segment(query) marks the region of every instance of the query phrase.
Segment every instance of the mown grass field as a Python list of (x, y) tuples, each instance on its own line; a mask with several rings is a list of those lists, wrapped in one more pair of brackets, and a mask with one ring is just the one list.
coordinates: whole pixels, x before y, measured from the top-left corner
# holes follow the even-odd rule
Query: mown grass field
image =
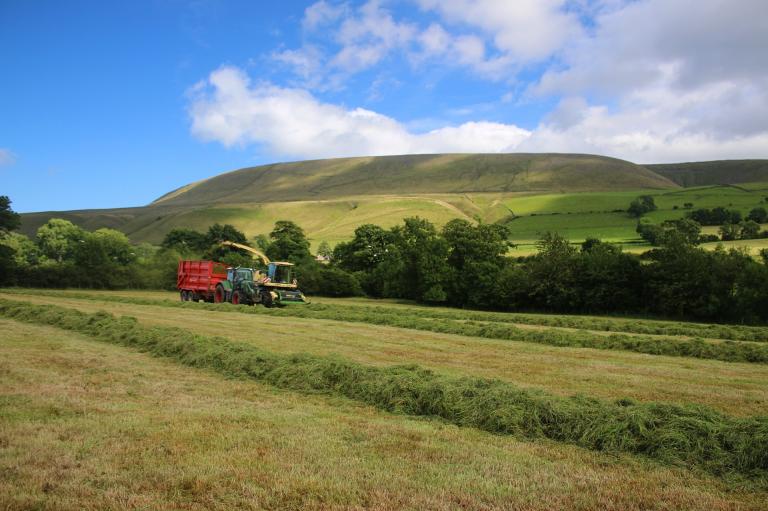
[[(83, 333), (0, 317), (0, 375), (0, 506), (4, 509), (54, 508), (59, 509), (211, 509), (335, 509), (364, 508), (391, 509), (766, 509), (768, 482), (764, 473), (712, 473), (697, 466), (617, 450), (596, 450), (553, 439), (484, 432), (481, 428), (455, 425), (451, 420), (386, 410), (335, 393), (305, 390), (229, 374), (207, 366), (187, 367), (169, 355), (158, 358), (135, 348), (106, 343)], [(468, 312), (383, 301), (318, 299), (308, 308), (350, 314), (337, 320), (245, 312), (225, 305), (210, 309), (192, 303), (176, 308), (176, 293), (12, 290), (0, 291), (0, 300), (88, 313), (104, 312), (134, 318), (139, 327), (178, 328), (227, 343), (237, 343), (290, 359), (298, 353), (382, 369), (415, 364), (445, 378), (479, 377), (554, 396), (580, 395), (607, 403), (627, 399), (637, 404), (668, 403), (685, 407), (694, 405), (737, 420), (768, 416), (768, 364), (645, 354), (623, 350), (578, 348), (371, 324), (361, 310), (447, 323), (473, 322), (503, 324), (555, 336), (560, 334), (641, 336), (661, 342), (688, 341), (695, 334), (706, 343), (766, 345), (766, 329), (610, 318), (489, 314), (467, 319)]]

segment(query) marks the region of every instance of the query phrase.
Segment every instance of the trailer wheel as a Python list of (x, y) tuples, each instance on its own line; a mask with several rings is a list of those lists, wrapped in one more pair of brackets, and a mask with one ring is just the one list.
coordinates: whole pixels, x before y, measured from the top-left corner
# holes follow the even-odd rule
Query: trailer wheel
[(189, 296), (187, 291), (186, 290), (182, 290), (180, 293), (180, 297), (181, 301), (187, 301), (189, 300)]
[(214, 303), (221, 303), (225, 301), (225, 292), (223, 288), (223, 286), (217, 285), (214, 292)]

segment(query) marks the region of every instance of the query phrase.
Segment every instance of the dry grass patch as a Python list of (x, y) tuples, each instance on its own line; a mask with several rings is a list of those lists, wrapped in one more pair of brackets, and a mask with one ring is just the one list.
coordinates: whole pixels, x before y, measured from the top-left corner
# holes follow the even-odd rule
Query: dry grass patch
[(654, 356), (624, 352), (575, 348), (554, 348), (546, 346), (334, 321), (249, 315), (230, 312), (178, 309), (47, 296), (7, 295), (8, 298), (42, 304), (57, 304), (88, 312), (102, 310), (116, 314), (128, 314), (149, 325), (183, 327), (205, 335), (220, 335), (278, 353), (304, 352), (319, 355), (338, 354), (363, 364), (386, 365), (412, 363), (453, 375), (470, 375), (502, 379), (523, 387), (537, 388), (561, 395), (582, 394), (609, 399), (628, 397), (639, 400), (705, 404), (732, 415), (744, 416), (768, 413), (768, 368), (764, 365), (731, 363), (675, 357)]
[(340, 399), (302, 396), (175, 365), (124, 348), (98, 343), (68, 332), (0, 319), (2, 357), (0, 363), (0, 507), (4, 509), (235, 509), (348, 509), (357, 508), (400, 509), (555, 509), (760, 509), (767, 495), (726, 489), (721, 481), (624, 457), (614, 458), (548, 442), (524, 442), (427, 420), (416, 420), (384, 413)]

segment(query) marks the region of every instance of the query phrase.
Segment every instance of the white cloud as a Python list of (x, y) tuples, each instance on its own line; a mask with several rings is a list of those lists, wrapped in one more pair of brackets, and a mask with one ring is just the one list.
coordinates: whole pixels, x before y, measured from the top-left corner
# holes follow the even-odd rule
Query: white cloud
[(225, 67), (211, 73), (208, 80), (193, 90), (190, 111), (193, 134), (202, 140), (219, 142), (227, 146), (257, 144), (276, 157), (317, 158), (368, 155), (455, 152), (570, 152), (603, 154), (641, 163), (747, 157), (768, 157), (768, 131), (762, 129), (746, 130), (738, 136), (700, 127), (714, 121), (717, 108), (703, 108), (708, 104), (716, 105), (729, 101), (742, 102), (742, 108), (748, 111), (752, 96), (741, 97), (738, 88), (719, 85), (682, 94), (662, 87), (644, 90), (627, 96), (614, 108), (589, 104), (584, 98), (576, 96), (563, 99), (555, 110), (532, 132), (511, 124), (480, 121), (463, 123), (457, 126), (440, 126), (423, 133), (415, 133), (396, 119), (362, 108), (350, 109), (320, 101), (307, 91), (251, 82), (243, 71), (232, 67)]
[(665, 80), (668, 86), (683, 89), (693, 89), (715, 82), (735, 82), (768, 79), (768, 3), (763, 0), (698, 0), (694, 9), (688, 0), (644, 0), (630, 3), (620, 9), (614, 9), (596, 18), (594, 34), (579, 38), (563, 53), (563, 68), (545, 73), (537, 90), (542, 93), (577, 92), (588, 90), (610, 94), (621, 94)]
[(423, 9), (437, 11), (449, 22), (477, 28), (492, 38), (496, 47), (512, 61), (524, 63), (545, 59), (563, 47), (568, 40), (580, 34), (582, 30), (578, 17), (573, 13), (566, 10), (567, 0), (416, 0)]
[(0, 166), (8, 166), (13, 165), (16, 161), (16, 156), (13, 152), (6, 148), (0, 148)]
[[(347, 75), (377, 67), (395, 52), (401, 52), (421, 74), (429, 73), (429, 66), (470, 69), (478, 76), (504, 82), (497, 104), (556, 98), (561, 102), (530, 132), (511, 124), (476, 122), (448, 128), (430, 121), (433, 131), (418, 133), (390, 117), (363, 109), (349, 109), (321, 102), (304, 90), (251, 84), (241, 72), (228, 67), (211, 74), (206, 90), (192, 104), (193, 130), (198, 137), (228, 144), (265, 144), (274, 154), (306, 157), (448, 151), (530, 151), (599, 153), (641, 162), (654, 162), (768, 156), (768, 18), (768, 3), (764, 0), (698, 0), (693, 8), (688, 0), (411, 0), (426, 10), (427, 22), (396, 19), (382, 1), (371, 0), (357, 8), (320, 1), (305, 11), (304, 27), (322, 27), (334, 44), (299, 48), (274, 54), (275, 59), (294, 68), (303, 81), (302, 88), (327, 89), (329, 83), (341, 84)], [(546, 62), (548, 67), (534, 85), (515, 82), (515, 73)], [(379, 97), (380, 76), (371, 87), (371, 97)], [(454, 109), (460, 115), (480, 114)]]
[(325, 25), (332, 23), (341, 17), (345, 11), (344, 6), (330, 4), (322, 0), (313, 4), (305, 9), (304, 17), (302, 23), (305, 30), (314, 30)]
[[(648, 88), (624, 96), (614, 108), (598, 105), (590, 105), (582, 97), (570, 97), (562, 100), (558, 106), (518, 149), (533, 151), (584, 152), (608, 155), (642, 163), (652, 163), (737, 158), (768, 158), (768, 129), (764, 126), (749, 130), (742, 124), (739, 130), (720, 124), (728, 122), (718, 114), (728, 102), (740, 104), (741, 110), (750, 110), (750, 96), (742, 98), (739, 87), (718, 84), (685, 92), (671, 90), (663, 86)], [(750, 119), (765, 119), (768, 112), (764, 106), (755, 105), (762, 111), (752, 111)]]
[(226, 146), (256, 144), (264, 145), (273, 155), (307, 158), (318, 158), (348, 156), (451, 152), (499, 152), (512, 150), (531, 134), (527, 131), (513, 125), (487, 122), (470, 122), (457, 126), (442, 127), (425, 133), (413, 133), (393, 118), (365, 109), (346, 109), (339, 106), (320, 102), (309, 93), (303, 90), (282, 88), (267, 84), (253, 84), (241, 70), (231, 67), (225, 67), (211, 73), (205, 85), (194, 90), (190, 111), (193, 134), (203, 140), (220, 142)]

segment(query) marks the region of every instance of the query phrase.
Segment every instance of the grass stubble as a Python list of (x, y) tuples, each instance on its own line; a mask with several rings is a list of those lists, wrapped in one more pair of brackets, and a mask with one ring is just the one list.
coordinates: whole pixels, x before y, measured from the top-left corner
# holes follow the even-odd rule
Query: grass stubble
[(47, 295), (13, 294), (0, 295), (39, 304), (57, 304), (87, 312), (107, 311), (113, 314), (134, 316), (145, 325), (182, 327), (203, 335), (217, 336), (248, 343), (271, 352), (288, 355), (299, 352), (323, 356), (337, 355), (365, 365), (384, 366), (415, 363), (443, 374), (498, 379), (512, 383), (519, 387), (538, 389), (564, 396), (580, 394), (612, 400), (628, 397), (640, 401), (660, 401), (680, 404), (693, 403), (705, 405), (733, 416), (768, 415), (768, 366), (763, 364), (727, 363), (713, 360), (647, 355), (624, 351), (555, 347), (533, 343), (513, 342), (359, 323), (238, 313), (238, 308), (225, 305), (210, 311), (193, 307), (175, 308), (170, 315), (168, 308), (94, 299), (111, 293), (89, 294), (90, 299), (71, 298), (68, 293)]
[(671, 464), (690, 467), (732, 480), (742, 480), (761, 487), (765, 485), (768, 466), (768, 417), (733, 418), (702, 406), (682, 406), (659, 403), (637, 403), (627, 399), (608, 402), (582, 396), (566, 398), (520, 388), (502, 381), (467, 377), (459, 378), (441, 375), (414, 365), (383, 368), (362, 365), (337, 357), (320, 357), (306, 354), (280, 355), (261, 350), (251, 345), (222, 338), (201, 336), (179, 328), (145, 327), (129, 316), (118, 318), (103, 312), (88, 314), (62, 307), (1, 300), (0, 315), (22, 321), (49, 325), (86, 334), (100, 340), (140, 349), (157, 356), (171, 358), (185, 365), (216, 370), (226, 375), (253, 379), (286, 389), (311, 393), (320, 392), (352, 399), (389, 412), (439, 418), (452, 424), (525, 438), (544, 438), (600, 451), (637, 454)]

